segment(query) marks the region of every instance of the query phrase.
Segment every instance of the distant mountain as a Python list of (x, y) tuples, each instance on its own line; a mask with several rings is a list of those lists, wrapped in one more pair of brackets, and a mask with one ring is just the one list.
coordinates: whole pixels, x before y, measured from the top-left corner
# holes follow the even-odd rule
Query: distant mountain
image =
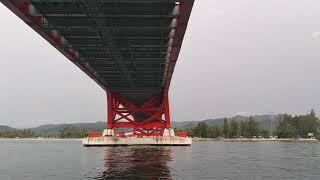
[(205, 123), (212, 126), (217, 125), (223, 125), (223, 122), (224, 118), (219, 118), (217, 119), (208, 119), (200, 121), (188, 121), (178, 122), (174, 121), (172, 122), (172, 126), (175, 128), (192, 128), (196, 126), (200, 122), (204, 122), (202, 121), (207, 122)]
[(16, 129), (8, 126), (0, 125), (0, 132), (8, 131), (12, 131), (16, 130)]
[(31, 130), (38, 133), (42, 132), (47, 134), (50, 136), (57, 136), (61, 130), (65, 129), (63, 128), (72, 127), (87, 129), (91, 129), (93, 130), (104, 129), (102, 128), (106, 127), (106, 122), (104, 122), (98, 121), (100, 122), (92, 123), (79, 123), (61, 124), (48, 124), (39, 126), (34, 128), (30, 128), (30, 130)]
[(197, 124), (201, 121), (185, 121), (179, 122), (173, 121), (172, 123), (172, 127), (175, 128), (191, 128), (197, 126)]
[[(258, 124), (258, 126), (260, 129), (271, 130), (275, 130), (277, 127), (279, 123), (280, 117), (279, 115), (254, 115), (253, 118)], [(238, 116), (240, 115), (233, 117), (230, 119), (234, 119), (239, 122), (240, 121), (249, 120), (250, 117), (248, 116)]]

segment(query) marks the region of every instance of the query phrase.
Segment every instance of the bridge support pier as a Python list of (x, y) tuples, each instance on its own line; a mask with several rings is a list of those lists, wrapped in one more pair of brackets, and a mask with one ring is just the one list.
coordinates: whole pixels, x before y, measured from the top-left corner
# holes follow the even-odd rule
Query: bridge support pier
[(132, 130), (132, 135), (141, 137), (148, 136), (174, 136), (173, 130), (171, 130), (171, 124), (169, 110), (169, 105), (168, 98), (167, 94), (161, 99), (157, 97), (150, 98), (148, 101), (140, 105), (133, 104), (130, 101), (118, 96), (115, 96), (108, 92), (107, 97), (107, 110), (108, 114), (107, 125), (104, 135), (110, 136), (115, 134), (112, 129), (117, 128), (123, 128)]
[(175, 135), (174, 130), (171, 128), (165, 128), (163, 134), (163, 136), (170, 137), (174, 137)]
[(115, 134), (114, 129), (105, 129), (103, 132), (102, 136), (115, 136)]
[[(111, 93), (107, 93), (107, 108), (108, 116), (107, 128), (103, 131), (102, 136), (90, 137), (83, 139), (83, 144), (86, 146), (99, 146), (106, 145), (104, 146), (127, 145), (191, 145), (191, 138), (186, 137), (186, 133), (177, 132), (175, 133), (171, 126), (169, 107), (168, 95), (166, 92), (162, 98), (157, 97), (151, 98), (146, 102), (140, 105), (136, 105), (121, 97), (112, 95)], [(115, 129), (120, 130), (115, 133)], [(131, 130), (131, 133), (126, 131)]]

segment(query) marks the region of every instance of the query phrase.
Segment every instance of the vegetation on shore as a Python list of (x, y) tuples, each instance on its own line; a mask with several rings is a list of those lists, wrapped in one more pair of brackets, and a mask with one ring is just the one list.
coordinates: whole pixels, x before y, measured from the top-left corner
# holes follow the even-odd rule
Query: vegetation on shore
[(44, 133), (37, 133), (28, 129), (26, 129), (22, 130), (4, 131), (0, 132), (0, 137), (3, 138), (14, 138), (19, 137), (26, 138), (30, 138), (45, 137), (43, 138), (49, 137)]
[[(37, 133), (28, 129), (23, 129), (25, 130), (20, 130), (6, 131), (0, 132), (0, 138), (36, 138), (40, 137), (45, 138), (53, 137), (55, 136), (50, 136), (45, 133), (39, 132), (41, 133)], [(60, 131), (57, 137), (60, 138), (82, 138), (87, 137), (88, 133), (88, 129), (72, 127), (66, 127)]]
[(72, 127), (68, 127), (64, 128), (64, 129), (60, 131), (59, 138), (84, 138), (88, 136), (88, 131), (89, 130), (80, 128)]
[(208, 125), (204, 122), (200, 122), (196, 127), (192, 128), (180, 129), (176, 129), (176, 131), (187, 131), (188, 136), (194, 137), (209, 138), (215, 138), (222, 137), (226, 138), (247, 137), (261, 136), (265, 137), (269, 136), (269, 131), (265, 130), (259, 129), (257, 124), (252, 115), (248, 121), (244, 121), (238, 122), (234, 120), (229, 121), (226, 117), (224, 120), (224, 124), (221, 126), (215, 125), (217, 126), (212, 126)]
[(246, 121), (241, 121), (239, 122), (225, 118), (222, 126), (212, 126), (208, 125), (204, 122), (200, 122), (196, 127), (192, 128), (180, 129), (176, 129), (177, 132), (182, 130), (187, 131), (188, 136), (194, 137), (209, 138), (216, 138), (221, 137), (228, 138), (232, 138), (247, 137), (245, 138), (259, 137), (259, 136), (268, 138), (270, 136), (277, 136), (281, 138), (307, 138), (308, 133), (313, 133), (316, 138), (320, 139), (320, 125), (319, 118), (317, 118), (313, 109), (311, 112), (305, 115), (293, 116), (286, 114), (280, 114), (280, 120), (279, 125), (276, 130), (271, 132), (268, 130), (263, 129), (259, 129), (257, 123), (252, 116)]
[(320, 125), (319, 120), (316, 116), (316, 115), (313, 109), (309, 114), (297, 116), (292, 116), (287, 114), (283, 114), (281, 117), (278, 128), (275, 132), (276, 135), (283, 138), (287, 138), (289, 137), (296, 138), (300, 137), (305, 138), (307, 138), (308, 134), (308, 133), (312, 133), (316, 136), (320, 135), (319, 134)]

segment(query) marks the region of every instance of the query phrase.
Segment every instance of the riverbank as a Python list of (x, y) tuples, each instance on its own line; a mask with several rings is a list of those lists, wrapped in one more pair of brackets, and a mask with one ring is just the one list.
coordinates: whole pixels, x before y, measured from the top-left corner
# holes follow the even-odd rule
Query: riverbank
[(198, 141), (216, 141), (233, 142), (256, 142), (265, 141), (282, 142), (314, 142), (319, 143), (320, 141), (316, 139), (314, 139), (308, 138), (310, 139), (304, 138), (235, 138), (231, 139), (227, 138), (202, 138), (194, 137), (193, 140)]
[(0, 138), (0, 142), (2, 140), (18, 140), (16, 141), (23, 140), (39, 141), (56, 141), (71, 140), (76, 141), (80, 141), (84, 138)]

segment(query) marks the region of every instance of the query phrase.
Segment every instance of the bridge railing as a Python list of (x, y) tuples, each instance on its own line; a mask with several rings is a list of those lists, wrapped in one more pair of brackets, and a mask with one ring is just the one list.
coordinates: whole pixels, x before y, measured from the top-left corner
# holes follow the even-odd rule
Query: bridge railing
[(92, 138), (95, 137), (101, 137), (103, 133), (101, 132), (93, 131), (89, 131), (88, 133), (88, 137)]
[[(88, 133), (88, 137), (91, 138), (98, 137), (102, 137), (103, 133), (104, 132), (94, 131), (89, 131)], [(138, 135), (133, 135), (135, 134), (127, 135), (126, 136), (125, 132), (120, 131), (116, 133), (116, 136), (124, 138), (126, 137), (130, 137), (134, 136), (141, 137)], [(185, 131), (176, 131), (175, 134), (175, 136), (183, 137), (187, 137), (187, 132)]]
[(187, 132), (185, 131), (177, 131), (179, 132), (175, 132), (175, 136), (186, 137), (187, 137)]

